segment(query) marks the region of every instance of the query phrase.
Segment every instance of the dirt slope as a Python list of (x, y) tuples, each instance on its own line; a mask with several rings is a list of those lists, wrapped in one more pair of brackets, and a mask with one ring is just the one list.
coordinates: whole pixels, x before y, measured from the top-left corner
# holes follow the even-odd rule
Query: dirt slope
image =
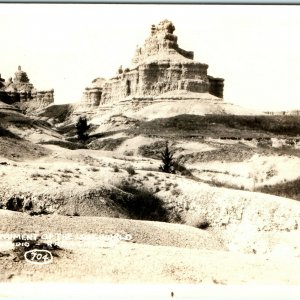
[[(11, 213), (0, 211), (1, 217), (4, 221), (1, 226), (1, 232), (5, 232), (8, 228), (14, 232), (31, 230), (42, 232), (54, 232), (58, 229), (61, 234), (66, 232), (75, 234), (82, 233), (98, 234), (117, 233), (129, 233), (133, 236), (131, 240), (108, 245), (94, 239), (92, 243), (77, 239), (70, 241), (63, 240), (57, 242), (64, 250), (57, 251), (58, 256), (54, 257), (53, 263), (41, 266), (33, 265), (23, 260), (13, 259), (17, 255), (7, 247), (1, 251), (0, 280), (14, 282), (28, 282), (49, 281), (53, 282), (144, 283), (196, 283), (217, 284), (270, 283), (299, 284), (299, 271), (300, 261), (299, 257), (283, 257), (279, 260), (276, 256), (249, 255), (224, 251), (222, 246), (211, 234), (187, 226), (126, 220), (80, 217), (67, 218), (60, 216), (47, 216), (27, 217), (15, 212)], [(208, 250), (211, 247), (215, 249)]]

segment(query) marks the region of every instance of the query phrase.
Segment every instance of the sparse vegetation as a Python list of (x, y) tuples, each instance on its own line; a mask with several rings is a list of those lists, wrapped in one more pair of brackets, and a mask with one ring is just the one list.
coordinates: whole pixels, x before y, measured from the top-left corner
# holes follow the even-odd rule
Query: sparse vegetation
[(89, 143), (88, 148), (94, 150), (101, 150), (112, 151), (119, 147), (127, 138), (106, 138), (104, 139), (97, 139)]
[(230, 189), (243, 190), (248, 190), (246, 189), (245, 189), (244, 185), (239, 186), (239, 185), (229, 183), (225, 182), (218, 181), (217, 179), (213, 178), (210, 180), (201, 180), (201, 181), (206, 183), (214, 187), (221, 187)]
[(35, 172), (37, 173), (34, 173), (30, 175), (32, 179), (33, 177), (34, 181), (35, 179), (43, 177), (43, 175), (39, 173)]
[(83, 144), (78, 142), (77, 143), (75, 142), (66, 141), (58, 140), (52, 140), (48, 141), (41, 142), (38, 144), (45, 145), (57, 145), (57, 146), (71, 150), (82, 149), (87, 149), (86, 145)]
[(62, 178), (66, 178), (69, 179), (73, 176), (66, 174), (62, 174), (60, 175)]
[(166, 142), (162, 140), (161, 141), (157, 141), (148, 145), (143, 145), (138, 148), (138, 154), (144, 157), (152, 158), (155, 159), (159, 159), (161, 158), (161, 154), (164, 150), (166, 145)]

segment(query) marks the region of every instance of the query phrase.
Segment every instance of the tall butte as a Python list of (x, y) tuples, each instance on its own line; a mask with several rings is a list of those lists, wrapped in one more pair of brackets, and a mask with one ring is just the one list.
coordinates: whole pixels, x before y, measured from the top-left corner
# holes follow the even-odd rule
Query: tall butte
[(18, 66), (18, 70), (14, 73), (16, 74), (13, 80), (10, 76), (6, 82), (0, 76), (0, 101), (10, 105), (12, 104), (17, 108), (22, 110), (23, 112), (30, 113), (36, 110), (41, 109), (46, 107), (54, 102), (54, 90), (36, 90), (32, 84), (31, 84), (26, 72), (21, 69), (21, 66)]
[(194, 53), (180, 48), (177, 42), (177, 36), (173, 34), (176, 28), (171, 21), (163, 20), (157, 25), (152, 25), (150, 35), (146, 40), (143, 47), (137, 47), (136, 52), (132, 60), (132, 64), (131, 68), (119, 68), (116, 76), (108, 80), (101, 78), (97, 78), (93, 81), (91, 86), (86, 88), (84, 94), (82, 103), (86, 108), (103, 107), (112, 108), (119, 104), (125, 104), (130, 102), (139, 103), (149, 103), (162, 99), (202, 99), (206, 97), (203, 93), (215, 96), (214, 99), (222, 100), (223, 96), (224, 79), (211, 77), (207, 73), (208, 65), (194, 61)]

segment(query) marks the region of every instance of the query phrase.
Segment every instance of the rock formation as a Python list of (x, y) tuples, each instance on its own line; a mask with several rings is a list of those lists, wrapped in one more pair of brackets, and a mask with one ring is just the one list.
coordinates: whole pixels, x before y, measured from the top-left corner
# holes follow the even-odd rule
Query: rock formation
[(103, 78), (97, 78), (92, 81), (92, 85), (91, 86), (86, 88), (84, 93), (84, 97), (85, 105), (88, 107), (97, 107), (100, 105), (100, 101), (102, 96), (103, 86), (106, 80)]
[(208, 93), (219, 98), (223, 98), (223, 92), (224, 80), (207, 75), (208, 65), (193, 60), (194, 56), (193, 52), (184, 50), (179, 47), (177, 41), (177, 36), (173, 34), (175, 27), (170, 21), (164, 20), (156, 26), (152, 24), (150, 37), (145, 42), (143, 47), (137, 47), (136, 52), (132, 60), (132, 67), (123, 69), (119, 68), (116, 76), (106, 81), (101, 78), (95, 79), (91, 87), (86, 88), (81, 105), (90, 108), (110, 106), (111, 107), (121, 103), (134, 102), (151, 102), (166, 93), (174, 92), (181, 95), (185, 92), (190, 95), (192, 93), (192, 97), (201, 99), (200, 93)]
[(2, 78), (1, 77), (1, 73), (0, 75), (0, 89), (4, 87), (4, 83), (6, 81)]
[(54, 101), (54, 90), (38, 91), (34, 88), (33, 84), (31, 84), (26, 72), (23, 71), (19, 65), (17, 72), (16, 70), (14, 80), (10, 77), (6, 82), (0, 77), (0, 101), (1, 101), (7, 104), (14, 104), (23, 111), (29, 112), (35, 109), (43, 108), (53, 103)]

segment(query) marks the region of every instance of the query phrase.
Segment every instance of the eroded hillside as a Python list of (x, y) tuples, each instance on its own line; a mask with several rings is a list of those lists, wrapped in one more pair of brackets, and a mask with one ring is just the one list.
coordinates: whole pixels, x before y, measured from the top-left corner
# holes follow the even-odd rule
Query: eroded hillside
[[(291, 273), (287, 261), (292, 259), (294, 267), (299, 264), (300, 247), (298, 242), (299, 230), (300, 202), (288, 198), (298, 199), (297, 192), (277, 197), (271, 194), (278, 190), (278, 185), (290, 185), (298, 180), (299, 159), (297, 118), (268, 119), (264, 116), (251, 117), (213, 116), (178, 116), (173, 118), (148, 121), (120, 118), (115, 118), (115, 122), (98, 124), (92, 120), (88, 139), (84, 142), (78, 141), (74, 122), (70, 122), (51, 127), (47, 122), (26, 117), (18, 113), (2, 112), (1, 125), (0, 197), (2, 220), (1, 233), (17, 232), (42, 234), (52, 232), (91, 234), (98, 236), (88, 248), (80, 237), (72, 241), (58, 240), (58, 245), (63, 249), (50, 267), (49, 280), (59, 280), (69, 272), (71, 281), (76, 280), (79, 270), (91, 270), (85, 281), (105, 280), (117, 282), (162, 280), (166, 282), (215, 283), (275, 282), (298, 283), (297, 272)], [(28, 280), (29, 265), (16, 259), (11, 265), (14, 256), (12, 240), (2, 243), (2, 280)], [(138, 275), (139, 264), (133, 263), (133, 258), (128, 251), (132, 251), (140, 258), (150, 255), (148, 262), (154, 264), (154, 256), (146, 253), (159, 251), (161, 255), (157, 262), (157, 270), (151, 275)], [(102, 234), (130, 234), (132, 239), (107, 249), (97, 240)], [(174, 156), (175, 173), (160, 172), (161, 153), (165, 148), (166, 140)], [(200, 261), (192, 268), (187, 261), (186, 251), (191, 248), (196, 249), (194, 254), (198, 257), (206, 257), (207, 263)], [(86, 258), (91, 251), (95, 251), (95, 261), (91, 260), (91, 264), (98, 263), (106, 267), (100, 272), (92, 271)], [(223, 262), (226, 257), (230, 265), (235, 264), (235, 272), (228, 274)], [(33, 280), (42, 280), (43, 271), (34, 272)], [(127, 281), (124, 276), (129, 265), (134, 269)], [(249, 268), (249, 261), (253, 261), (250, 272), (242, 276), (244, 268)], [(107, 255), (115, 262), (108, 264), (103, 261)], [(75, 268), (71, 262), (78, 261), (79, 255), (83, 260)], [(207, 272), (196, 275), (204, 265)], [(217, 265), (224, 265), (224, 272), (216, 269)], [(274, 273), (270, 277), (271, 265), (276, 266)], [(269, 194), (261, 193), (265, 188)], [(168, 248), (173, 255), (168, 256)], [(62, 271), (60, 265), (67, 269)], [(123, 264), (115, 265), (122, 260)]]

